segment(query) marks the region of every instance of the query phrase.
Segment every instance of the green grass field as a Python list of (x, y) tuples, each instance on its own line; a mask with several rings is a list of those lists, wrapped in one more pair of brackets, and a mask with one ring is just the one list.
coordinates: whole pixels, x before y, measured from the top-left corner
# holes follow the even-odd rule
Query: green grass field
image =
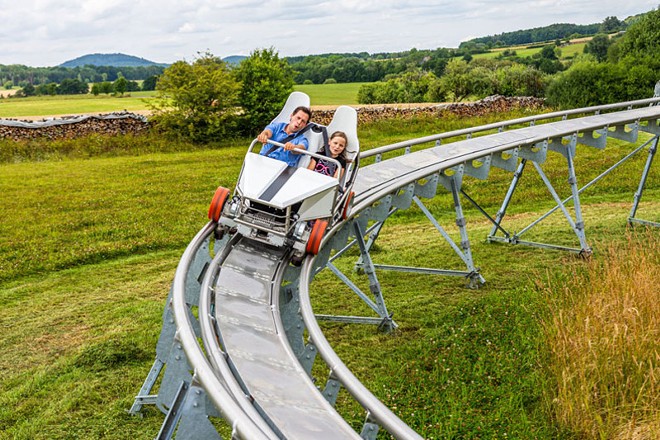
[(147, 100), (153, 96), (154, 92), (131, 92), (122, 97), (117, 97), (110, 95), (81, 95), (47, 96), (20, 98), (5, 98), (0, 100), (0, 118), (36, 117), (62, 115), (77, 115), (91, 113), (107, 113), (126, 110), (131, 111), (140, 111), (148, 109)]
[(354, 105), (358, 104), (357, 97), (358, 90), (363, 83), (344, 83), (342, 84), (328, 84), (298, 85), (294, 86), (295, 90), (303, 92), (309, 95), (312, 105)]
[[(21, 98), (8, 98), (0, 99), (0, 118), (42, 117), (68, 115), (76, 115), (92, 113), (107, 113), (119, 111), (142, 111), (149, 110), (148, 100), (154, 96), (155, 92), (131, 92), (122, 97), (117, 97), (110, 95), (101, 95), (97, 96), (89, 95), (47, 96)], [(357, 92), (362, 83), (349, 83), (347, 84), (310, 85), (298, 85), (293, 88), (308, 94), (313, 105), (357, 105)]]
[[(125, 140), (134, 148), (101, 155), (54, 155), (51, 160), (0, 163), (0, 353), (0, 439), (97, 439), (155, 438), (164, 417), (155, 407), (147, 407), (140, 418), (126, 414), (153, 361), (165, 302), (177, 262), (187, 243), (206, 222), (208, 204), (217, 185), (234, 187), (248, 141), (190, 151), (155, 152), (140, 142), (153, 143), (149, 137)], [(564, 314), (571, 315), (588, 263), (561, 252), (485, 243), (491, 224), (465, 201), (464, 207), (474, 259), (488, 283), (478, 290), (466, 289), (462, 279), (381, 271), (378, 275), (387, 304), (400, 328), (388, 336), (369, 326), (323, 323), (323, 329), (339, 355), (362, 382), (407, 423), (428, 439), (487, 438), (547, 439), (616, 438), (605, 417), (594, 435), (564, 421), (555, 407), (556, 379), (551, 370), (553, 356), (545, 334), (560, 292), (568, 289)], [(588, 242), (595, 248), (594, 261), (603, 261), (611, 244), (621, 247), (625, 257), (629, 240), (642, 242), (641, 260), (623, 272), (651, 277), (641, 285), (657, 286), (660, 251), (658, 230), (627, 236), (625, 222), (645, 158), (641, 154), (582, 196)], [(419, 209), (409, 209), (394, 216), (386, 225), (372, 255), (378, 263), (458, 269), (464, 268)], [(490, 119), (458, 120), (385, 121), (359, 128), (363, 149), (464, 126), (481, 125)], [(319, 274), (311, 289), (316, 313), (369, 314), (364, 304), (327, 271)], [(530, 170), (523, 178), (508, 215), (517, 230), (554, 205), (538, 177)], [(632, 148), (625, 143), (612, 142), (604, 151), (579, 147), (576, 165), (581, 183), (589, 180)], [(491, 212), (497, 211), (512, 175), (494, 171), (487, 181), (466, 178), (464, 189)], [(536, 229), (529, 239), (575, 244), (563, 217), (554, 215)], [(660, 170), (653, 168), (638, 216), (657, 221), (660, 211)], [(443, 194), (424, 202), (452, 237), (459, 240), (450, 196)], [(544, 172), (565, 192), (565, 159), (551, 153)], [(341, 391), (337, 407), (354, 426), (360, 426), (365, 414)], [(618, 412), (639, 423), (660, 410), (645, 400), (646, 412), (622, 404)], [(356, 254), (335, 263), (368, 293), (367, 279), (351, 270)], [(644, 390), (657, 390), (657, 363), (651, 369)], [(645, 347), (648, 356), (658, 352), (657, 336)], [(585, 274), (594, 278), (621, 271), (610, 270)], [(631, 366), (624, 377), (640, 377)], [(599, 394), (609, 388), (601, 376)], [(598, 421), (588, 412), (583, 418)]]
[[(529, 57), (541, 52), (542, 48), (539, 47), (535, 48), (528, 48), (524, 45), (519, 47), (513, 47), (497, 48), (485, 53), (477, 54), (472, 55), (474, 59), (484, 58), (489, 59), (496, 58), (505, 50), (515, 51), (517, 56), (522, 58)], [(586, 42), (582, 41), (578, 42), (573, 42), (561, 47), (560, 46), (562, 60), (569, 59), (583, 53)]]

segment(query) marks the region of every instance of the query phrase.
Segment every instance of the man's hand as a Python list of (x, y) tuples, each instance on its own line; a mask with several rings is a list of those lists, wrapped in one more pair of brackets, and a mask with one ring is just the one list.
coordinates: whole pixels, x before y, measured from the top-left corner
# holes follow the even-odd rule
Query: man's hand
[(260, 133), (257, 137), (257, 140), (262, 143), (266, 143), (271, 136), (272, 136), (272, 132), (270, 130), (266, 129)]
[(294, 144), (291, 142), (286, 142), (288, 143), (284, 144), (284, 150), (291, 151), (295, 150), (296, 149), (305, 149), (304, 146), (305, 145)]

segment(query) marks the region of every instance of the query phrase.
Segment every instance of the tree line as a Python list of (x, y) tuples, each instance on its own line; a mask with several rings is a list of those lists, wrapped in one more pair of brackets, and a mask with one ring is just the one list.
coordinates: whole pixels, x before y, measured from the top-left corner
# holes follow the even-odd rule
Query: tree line
[[(294, 81), (298, 84), (310, 83), (319, 84), (327, 82), (371, 82), (385, 80), (388, 76), (402, 74), (412, 66), (416, 66), (437, 76), (441, 76), (448, 61), (456, 57), (468, 57), (502, 45), (529, 44), (558, 40), (580, 35), (593, 35), (598, 32), (609, 33), (625, 29), (628, 25), (614, 17), (607, 17), (602, 23), (589, 25), (559, 24), (474, 39), (461, 43), (458, 49), (438, 48), (434, 50), (417, 50), (389, 53), (339, 53), (292, 57), (285, 58), (295, 72)], [(140, 81), (160, 76), (166, 66), (160, 65), (116, 67), (89, 65), (69, 67), (62, 66), (34, 68), (22, 65), (0, 65), (0, 85), (6, 88), (17, 87), (23, 88), (29, 84), (40, 90), (39, 85), (49, 85), (46, 89), (52, 94), (53, 88), (52, 83), (59, 84), (66, 80), (75, 80), (89, 84), (113, 82), (122, 77), (129, 81)], [(62, 90), (72, 89), (71, 85), (65, 85)]]
[[(564, 108), (586, 106), (644, 98), (652, 95), (655, 83), (660, 79), (660, 39), (657, 32), (660, 27), (660, 13), (658, 9), (636, 17), (629, 25), (625, 33), (597, 34), (585, 45), (584, 53), (570, 59), (560, 59), (563, 42), (557, 41), (543, 46), (539, 52), (529, 57), (519, 57), (514, 50), (504, 50), (495, 58), (476, 58), (467, 53), (462, 57), (439, 59), (425, 55), (420, 62), (409, 62), (403, 73), (387, 75), (383, 80), (366, 84), (359, 89), (358, 98), (359, 103), (393, 103), (459, 101), (467, 98), (478, 99), (491, 95), (544, 97), (552, 105)], [(600, 29), (615, 29), (618, 22), (615, 17), (608, 17)], [(433, 69), (427, 65), (433, 61)]]
[(113, 82), (122, 77), (129, 81), (141, 81), (161, 75), (165, 67), (160, 65), (123, 67), (87, 65), (70, 68), (58, 66), (54, 67), (31, 67), (23, 65), (0, 65), (0, 85), (6, 88), (18, 87), (23, 88), (29, 84), (36, 88), (41, 85), (60, 84), (66, 80), (75, 80), (81, 83), (89, 84), (107, 82)]

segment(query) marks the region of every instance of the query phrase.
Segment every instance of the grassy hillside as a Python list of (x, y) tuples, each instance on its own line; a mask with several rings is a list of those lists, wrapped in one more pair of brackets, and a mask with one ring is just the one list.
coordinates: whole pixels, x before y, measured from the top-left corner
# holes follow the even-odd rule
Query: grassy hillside
[[(133, 151), (83, 159), (62, 157), (52, 161), (0, 164), (0, 328), (0, 439), (154, 438), (164, 417), (156, 408), (146, 407), (142, 419), (126, 414), (153, 361), (164, 303), (178, 259), (193, 235), (205, 224), (207, 206), (217, 185), (234, 186), (247, 143), (238, 141), (219, 149), (141, 154), (140, 139), (131, 139)], [(642, 433), (660, 412), (657, 400), (657, 363), (649, 365), (648, 358), (658, 351), (657, 322), (660, 310), (625, 293), (622, 317), (639, 318), (634, 340), (645, 341), (632, 355), (641, 367), (616, 361), (615, 344), (598, 345), (613, 357), (595, 373), (560, 390), (561, 375), (594, 363), (578, 364), (579, 352), (570, 355), (577, 363), (561, 366), (561, 346), (552, 336), (565, 334), (572, 344), (586, 318), (598, 320), (598, 315), (576, 306), (593, 297), (583, 286), (598, 280), (605, 295), (600, 301), (618, 297), (616, 285), (604, 283), (618, 272), (651, 290), (636, 289), (652, 299), (659, 280), (660, 238), (657, 230), (626, 234), (625, 221), (645, 157), (640, 156), (585, 193), (583, 199), (587, 237), (596, 250), (593, 265), (565, 253), (484, 243), (491, 226), (474, 208), (464, 204), (475, 262), (488, 282), (478, 291), (466, 289), (461, 279), (379, 271), (379, 277), (388, 306), (400, 328), (393, 335), (383, 335), (370, 326), (323, 323), (323, 328), (338, 353), (359, 378), (400, 417), (427, 438), (614, 438), (627, 424)], [(379, 263), (462, 269), (433, 226), (415, 208), (397, 214), (385, 227), (373, 256)], [(360, 128), (361, 144), (367, 149), (393, 141), (491, 121), (484, 118), (477, 120), (388, 121)], [(318, 313), (368, 313), (364, 305), (330, 274), (323, 271), (313, 285), (313, 305)], [(516, 229), (553, 206), (539, 178), (526, 173), (509, 213)], [(579, 180), (584, 183), (632, 148), (616, 141), (604, 151), (579, 147), (577, 164)], [(464, 189), (492, 213), (498, 209), (512, 175), (496, 171), (488, 181), (466, 180)], [(458, 239), (451, 199), (445, 194), (424, 202), (452, 236)], [(654, 167), (639, 216), (656, 220), (660, 214), (659, 170)], [(557, 241), (573, 239), (562, 217), (553, 216), (529, 238)], [(341, 392), (338, 409), (358, 427), (365, 415)], [(565, 180), (565, 161), (552, 153), (544, 169), (552, 179)], [(367, 292), (366, 278), (351, 271), (356, 254), (336, 263)], [(602, 342), (615, 326), (633, 328), (631, 321), (612, 322), (590, 337)], [(553, 318), (571, 316), (575, 309), (581, 322), (562, 324)], [(597, 390), (603, 400), (585, 400), (584, 389)], [(617, 377), (648, 379), (645, 383), (617, 381)], [(614, 369), (609, 377), (603, 369), (608, 365)], [(630, 353), (619, 356), (628, 363)]]
[[(485, 53), (475, 54), (472, 57), (476, 59), (481, 58), (495, 58), (501, 55), (505, 50), (510, 51), (515, 51), (517, 56), (523, 58), (530, 57), (541, 52), (542, 47), (535, 47), (529, 48), (526, 46), (512, 46), (493, 49)], [(582, 54), (587, 43), (587, 41), (592, 39), (587, 37), (576, 40), (560, 47), (561, 53), (561, 59), (564, 60), (573, 58), (577, 55)], [(548, 44), (554, 44), (554, 42), (548, 42)]]

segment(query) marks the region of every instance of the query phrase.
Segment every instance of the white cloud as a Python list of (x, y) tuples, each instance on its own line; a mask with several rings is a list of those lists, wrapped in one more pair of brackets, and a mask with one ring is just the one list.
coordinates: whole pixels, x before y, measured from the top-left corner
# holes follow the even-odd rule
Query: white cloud
[(0, 9), (0, 64), (25, 64), (35, 66), (52, 66), (85, 54), (99, 52), (122, 52), (161, 62), (194, 58), (198, 52), (210, 51), (217, 55), (249, 54), (253, 50), (272, 46), (283, 56), (339, 52), (382, 52), (456, 46), (465, 39), (563, 22), (582, 24), (600, 22), (609, 15), (622, 18), (656, 8), (658, 0), (600, 0), (536, 0), (503, 2), (498, 0), (353, 0), (320, 1), (306, 0), (191, 0), (184, 2), (177, 0), (25, 0), (20, 2), (6, 1)]

